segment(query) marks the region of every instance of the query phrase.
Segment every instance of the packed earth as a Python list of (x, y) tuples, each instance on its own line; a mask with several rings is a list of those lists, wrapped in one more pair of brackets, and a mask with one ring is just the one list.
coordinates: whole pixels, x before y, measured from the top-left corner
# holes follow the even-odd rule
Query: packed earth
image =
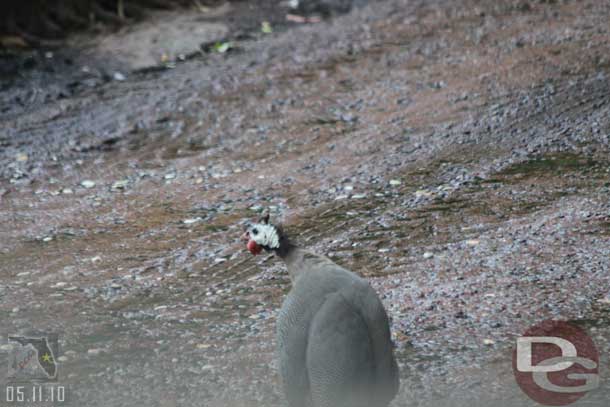
[[(68, 403), (77, 406), (228, 406), (283, 406), (274, 351), (276, 313), (291, 285), (281, 262), (268, 253), (253, 258), (240, 240), (244, 225), (266, 209), (294, 241), (369, 279), (388, 311), (401, 374), (401, 390), (391, 406), (536, 406), (519, 388), (513, 376), (512, 355), (516, 337), (547, 318), (570, 321), (586, 330), (599, 350), (601, 378), (610, 376), (610, 2), (594, 0), (391, 0), (366, 2), (301, 19), (285, 2), (265, 1), (254, 9), (244, 1), (209, 9), (172, 11), (114, 33), (77, 34), (65, 48), (5, 53), (0, 64), (0, 365), (5, 367), (12, 345), (5, 338), (16, 333), (53, 332), (59, 333), (58, 381), (67, 387)], [(573, 405), (604, 407), (610, 398), (610, 382), (602, 380), (600, 387)], [(142, 53), (142, 31), (159, 36), (159, 49)]]

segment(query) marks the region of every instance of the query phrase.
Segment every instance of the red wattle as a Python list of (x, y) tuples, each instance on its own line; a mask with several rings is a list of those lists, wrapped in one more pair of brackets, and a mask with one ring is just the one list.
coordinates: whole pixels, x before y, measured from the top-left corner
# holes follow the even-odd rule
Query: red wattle
[(259, 245), (253, 240), (249, 240), (247, 244), (247, 249), (254, 255), (258, 255), (262, 251), (262, 247)]

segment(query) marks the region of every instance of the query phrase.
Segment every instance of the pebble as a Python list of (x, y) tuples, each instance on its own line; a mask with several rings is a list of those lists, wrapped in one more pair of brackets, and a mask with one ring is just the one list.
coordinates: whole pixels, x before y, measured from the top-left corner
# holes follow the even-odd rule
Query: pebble
[(118, 71), (114, 73), (113, 78), (118, 81), (124, 81), (126, 80), (126, 76), (120, 72), (118, 72)]
[(398, 186), (402, 184), (401, 180), (393, 179), (389, 181), (389, 184), (392, 186)]
[(43, 238), (42, 241), (45, 242), (49, 242), (53, 240), (53, 237), (49, 236), (47, 236)]
[(16, 159), (17, 162), (24, 162), (28, 161), (29, 158), (27, 154), (20, 153), (22, 154), (17, 154)]
[(466, 245), (471, 246), (477, 246), (480, 242), (480, 241), (476, 239), (466, 240)]
[(64, 362), (68, 361), (68, 357), (61, 355), (63, 356), (59, 356), (57, 359), (57, 361), (62, 362)]
[(69, 188), (66, 188), (62, 189), (62, 194), (73, 194), (73, 190)]
[(93, 188), (96, 184), (94, 181), (90, 180), (85, 180), (80, 183), (80, 185), (83, 187), (88, 189)]
[(433, 194), (434, 193), (426, 190), (418, 190), (415, 192), (415, 196), (419, 198), (420, 197), (431, 197)]
[(423, 255), (424, 259), (429, 259), (433, 257), (434, 255), (433, 253), (429, 252), (425, 252)]
[(335, 197), (335, 200), (341, 200), (346, 199), (350, 196), (346, 195), (337, 195), (339, 196)]
[(366, 194), (354, 194), (352, 197), (352, 199), (361, 199), (366, 198)]
[(197, 344), (196, 347), (198, 349), (208, 349), (212, 346), (210, 344), (200, 343), (201, 344)]
[(491, 339), (490, 339), (487, 338), (483, 340), (483, 344), (487, 346), (491, 346), (495, 344), (495, 341)]
[(189, 224), (193, 224), (198, 222), (202, 220), (201, 216), (196, 218), (192, 218), (183, 220), (183, 223), (188, 225)]
[(90, 355), (98, 355), (103, 352), (103, 349), (97, 348), (93, 348), (91, 349), (90, 349), (86, 352)]
[(118, 180), (113, 183), (111, 188), (114, 189), (125, 189), (127, 186), (129, 182), (128, 180)]
[(176, 174), (174, 173), (169, 173), (164, 176), (164, 179), (169, 180), (175, 179), (176, 178)]

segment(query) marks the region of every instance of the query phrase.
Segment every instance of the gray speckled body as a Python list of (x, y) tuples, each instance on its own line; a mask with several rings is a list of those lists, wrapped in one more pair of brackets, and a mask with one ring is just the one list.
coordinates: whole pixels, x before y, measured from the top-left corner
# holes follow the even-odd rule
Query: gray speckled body
[(387, 315), (380, 300), (367, 281), (327, 259), (295, 247), (284, 258), (287, 264), (293, 287), (284, 302), (279, 315), (277, 329), (280, 370), (285, 395), (291, 407), (378, 407), (387, 406), (397, 392), (399, 383), (397, 366), (393, 352)]

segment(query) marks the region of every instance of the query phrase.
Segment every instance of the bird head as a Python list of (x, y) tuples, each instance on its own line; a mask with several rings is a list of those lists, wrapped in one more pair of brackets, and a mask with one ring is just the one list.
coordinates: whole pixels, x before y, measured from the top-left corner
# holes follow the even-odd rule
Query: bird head
[(263, 249), (270, 251), (279, 249), (282, 234), (279, 228), (269, 223), (269, 214), (267, 213), (261, 217), (257, 223), (247, 223), (245, 232), (242, 236), (242, 240), (247, 241), (247, 249), (254, 255), (260, 254)]

